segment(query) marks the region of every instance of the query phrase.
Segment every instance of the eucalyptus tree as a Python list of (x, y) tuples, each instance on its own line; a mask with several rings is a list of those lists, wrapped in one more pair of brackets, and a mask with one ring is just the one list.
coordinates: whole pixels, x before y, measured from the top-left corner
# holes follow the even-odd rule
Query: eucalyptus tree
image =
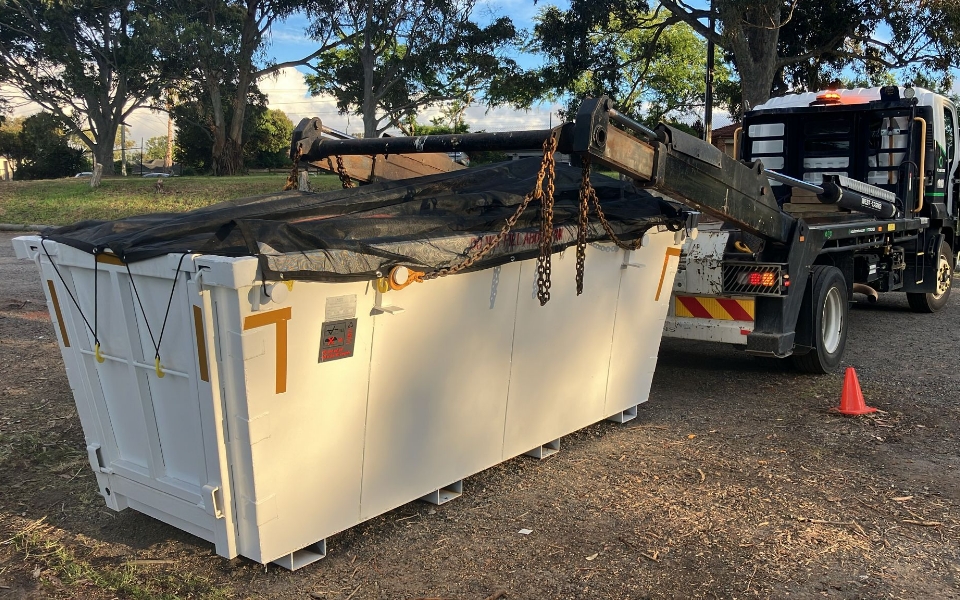
[(137, 0), (73, 0), (62, 2), (50, 2), (43, 0), (0, 0), (0, 80), (18, 89), (22, 95), (58, 118), (66, 130), (89, 148), (106, 175), (113, 172), (114, 142), (118, 128), (133, 111), (146, 105), (161, 92), (176, 69), (176, 61), (161, 49), (170, 45), (165, 26), (152, 8)]
[(306, 79), (312, 94), (333, 96), (341, 113), (353, 113), (362, 116), (365, 137), (375, 137), (426, 107), (475, 98), (490, 105), (508, 100), (489, 91), (521, 72), (515, 58), (520, 36), (509, 17), (500, 17), (482, 25), (474, 19), (475, 0), (315, 0), (305, 6), (311, 21), (311, 33), (318, 40), (340, 39), (345, 42), (319, 55), (309, 64), (313, 71)]

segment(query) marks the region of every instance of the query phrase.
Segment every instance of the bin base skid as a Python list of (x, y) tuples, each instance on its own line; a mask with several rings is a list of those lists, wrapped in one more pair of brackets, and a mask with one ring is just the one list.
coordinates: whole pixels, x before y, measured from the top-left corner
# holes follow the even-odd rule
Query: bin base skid
[(326, 538), (304, 548), (272, 561), (273, 563), (292, 571), (303, 567), (326, 557), (327, 552), (326, 543)]
[(625, 423), (634, 419), (638, 416), (638, 411), (639, 405), (636, 405), (625, 410), (615, 414), (607, 418), (608, 421), (619, 423)]
[(463, 480), (458, 481), (420, 497), (419, 500), (435, 505), (439, 505), (444, 504), (461, 496), (463, 491)]
[(539, 459), (544, 459), (558, 453), (560, 450), (560, 437), (537, 447), (524, 453), (527, 456)]
[[(441, 505), (463, 494), (463, 479), (525, 453), (541, 459), (559, 451), (559, 438), (608, 418), (621, 422), (636, 417), (636, 406), (648, 397), (682, 239), (654, 227), (639, 250), (623, 252), (611, 244), (590, 244), (586, 250), (586, 285), (578, 297), (573, 252), (553, 255), (551, 301), (542, 307), (536, 295), (536, 259), (520, 260), (380, 293), (375, 282), (261, 282), (258, 258), (203, 255), (167, 255), (126, 265), (47, 240), (27, 236), (14, 240), (17, 255), (37, 264), (93, 467), (109, 506), (134, 509), (212, 542), (223, 557), (242, 556), (294, 570), (324, 557), (329, 537), (417, 499)], [(149, 332), (166, 322), (158, 366)], [(92, 321), (95, 305), (99, 313), (99, 350), (83, 319)]]

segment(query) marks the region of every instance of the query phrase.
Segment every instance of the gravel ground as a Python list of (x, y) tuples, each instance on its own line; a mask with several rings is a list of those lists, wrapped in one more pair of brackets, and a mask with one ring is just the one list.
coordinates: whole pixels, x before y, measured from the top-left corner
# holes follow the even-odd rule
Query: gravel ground
[(841, 386), (840, 374), (817, 377), (794, 373), (778, 361), (757, 359), (729, 347), (665, 339), (650, 399), (636, 420), (624, 425), (598, 423), (563, 439), (561, 453), (548, 459), (515, 458), (466, 480), (464, 497), (439, 508), (413, 502), (329, 539), (329, 557), (294, 573), (240, 559), (228, 561), (215, 556), (212, 545), (133, 511), (114, 514), (104, 508), (86, 459), (84, 443), (34, 266), (13, 259), (8, 234), (0, 234), (0, 475), (0, 596), (15, 598), (300, 598), (359, 599), (624, 598), (960, 598), (960, 366), (960, 293), (939, 315), (913, 315), (900, 295), (884, 295), (876, 305), (857, 304), (851, 311), (846, 363), (857, 368), (867, 401), (882, 412), (855, 420), (832, 414)]

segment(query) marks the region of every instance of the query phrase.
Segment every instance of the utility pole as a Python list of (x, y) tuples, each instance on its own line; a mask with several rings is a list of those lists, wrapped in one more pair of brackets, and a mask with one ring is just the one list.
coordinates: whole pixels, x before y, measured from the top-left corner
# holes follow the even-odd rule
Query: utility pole
[(145, 139), (141, 138), (140, 157), (140, 174), (142, 178), (143, 173), (143, 169), (144, 147), (144, 140)]
[[(713, 40), (708, 38), (707, 44), (706, 79), (704, 129), (704, 140), (712, 144), (713, 98), (714, 61), (715, 47)], [(715, 23), (714, 0), (711, 0), (710, 6), (709, 27), (712, 34), (715, 30)]]
[(126, 126), (125, 122), (120, 124), (121, 132), (121, 175), (125, 177), (127, 176), (126, 162), (125, 143), (125, 132)]

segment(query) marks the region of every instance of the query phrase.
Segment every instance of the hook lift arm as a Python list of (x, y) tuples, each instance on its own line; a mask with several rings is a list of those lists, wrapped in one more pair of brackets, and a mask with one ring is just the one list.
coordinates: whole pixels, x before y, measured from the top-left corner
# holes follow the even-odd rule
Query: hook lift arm
[[(636, 184), (730, 223), (746, 231), (778, 243), (789, 243), (797, 220), (780, 209), (767, 176), (789, 185), (806, 188), (817, 193), (820, 200), (888, 218), (896, 214), (895, 200), (884, 190), (845, 178), (827, 181), (817, 186), (765, 170), (759, 160), (747, 164), (734, 159), (708, 143), (663, 123), (651, 129), (616, 111), (611, 100), (605, 96), (582, 102), (573, 122), (559, 126), (557, 151), (576, 157), (589, 156), (592, 163), (611, 169), (632, 179)], [(550, 129), (466, 134), (334, 139), (322, 137), (323, 127), (319, 119), (303, 119), (294, 132), (290, 156), (314, 162), (338, 155), (409, 155), (453, 152), (538, 150), (552, 133)]]

